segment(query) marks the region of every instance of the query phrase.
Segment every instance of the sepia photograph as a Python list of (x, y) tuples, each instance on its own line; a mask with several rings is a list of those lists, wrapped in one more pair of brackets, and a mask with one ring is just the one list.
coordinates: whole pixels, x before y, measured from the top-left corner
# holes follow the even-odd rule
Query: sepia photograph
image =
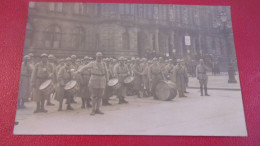
[(14, 130), (14, 135), (148, 135), (183, 136), (247, 136), (247, 132), (239, 76), (233, 32), (230, 6), (183, 5), (163, 4), (90, 3), (65, 3), (43, 2), (29, 2), (28, 13), (24, 43), (23, 59), (21, 63), (20, 81)]

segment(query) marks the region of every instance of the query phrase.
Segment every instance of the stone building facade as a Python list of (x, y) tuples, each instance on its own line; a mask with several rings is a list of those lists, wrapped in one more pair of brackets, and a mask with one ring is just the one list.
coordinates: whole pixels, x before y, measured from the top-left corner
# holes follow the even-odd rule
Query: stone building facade
[[(99, 3), (50, 3), (30, 2), (26, 35), (25, 48), (25, 53), (31, 52), (37, 54), (44, 53), (51, 53), (59, 57), (64, 57), (73, 54), (80, 56), (92, 56), (98, 51), (102, 52), (107, 56), (111, 56), (115, 57), (123, 55), (129, 57), (134, 56), (145, 57), (148, 53), (153, 52), (162, 56), (172, 56), (173, 54), (179, 57), (183, 57), (189, 53), (199, 53), (210, 54), (221, 57), (225, 56), (235, 58), (235, 52), (232, 28), (230, 12), (229, 7), (203, 6), (196, 6), (145, 4), (121, 4)], [(185, 45), (185, 36), (189, 36), (190, 45)], [(220, 17), (223, 13), (225, 17)]]

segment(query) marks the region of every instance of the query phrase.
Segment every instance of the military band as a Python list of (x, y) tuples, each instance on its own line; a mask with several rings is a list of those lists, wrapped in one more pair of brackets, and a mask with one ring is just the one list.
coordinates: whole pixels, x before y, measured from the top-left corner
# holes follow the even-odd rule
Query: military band
[[(179, 59), (175, 60), (171, 59), (165, 59), (161, 57), (149, 59), (145, 58), (128, 58), (124, 57), (114, 58), (105, 58), (101, 52), (97, 52), (94, 60), (90, 57), (86, 56), (81, 59), (75, 55), (65, 58), (61, 58), (58, 60), (53, 54), (41, 54), (39, 63), (31, 58), (36, 57), (31, 53), (24, 56), (22, 66), (20, 86), (20, 90), (18, 98), (17, 108), (25, 108), (24, 102), (31, 98), (37, 104), (34, 113), (47, 112), (45, 105), (50, 106), (54, 106), (51, 99), (55, 99), (58, 101), (57, 110), (59, 111), (63, 110), (64, 100), (66, 100), (67, 110), (73, 110), (72, 104), (76, 103), (74, 99), (80, 96), (81, 100), (81, 109), (92, 108), (91, 115), (100, 114), (105, 114), (101, 110), (101, 105), (112, 105), (109, 101), (112, 96), (117, 96), (120, 105), (121, 104), (129, 103), (126, 99), (127, 96), (136, 96), (140, 98), (151, 97), (157, 100), (160, 100), (160, 94), (165, 94), (160, 91), (166, 91), (158, 83), (162, 81), (166, 81), (164, 85), (168, 85), (172, 87), (166, 89), (176, 90), (176, 95), (178, 92), (179, 97), (187, 97), (186, 87), (188, 86), (188, 78), (189, 80), (187, 65), (183, 59)], [(203, 60), (201, 59), (199, 63), (190, 76), (196, 76), (200, 85), (201, 96), (205, 95), (209, 96), (207, 88), (208, 77), (207, 75), (208, 69)], [(174, 95), (174, 91), (169, 91), (170, 95)]]

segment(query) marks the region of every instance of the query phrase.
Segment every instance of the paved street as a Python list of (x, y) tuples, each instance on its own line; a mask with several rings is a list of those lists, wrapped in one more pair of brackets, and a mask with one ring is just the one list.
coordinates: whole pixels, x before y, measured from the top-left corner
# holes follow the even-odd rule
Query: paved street
[[(235, 78), (237, 81), (237, 83), (228, 83), (228, 75), (220, 75), (212, 76), (210, 73), (208, 76), (208, 88), (221, 89), (233, 89), (238, 90), (242, 89), (240, 87), (239, 75), (236, 75)], [(189, 77), (189, 87), (198, 87), (200, 86), (199, 83), (198, 79), (194, 77)]]
[(47, 107), (48, 113), (44, 113), (32, 114), (35, 107), (33, 102), (26, 103), (27, 109), (19, 110), (18, 109), (16, 121), (19, 121), (19, 125), (15, 126), (14, 133), (17, 134), (72, 134), (83, 135), (85, 134), (112, 135), (192, 135), (231, 136), (243, 136), (247, 135), (245, 124), (242, 100), (240, 91), (214, 90), (209, 90), (210, 97), (205, 96), (201, 97), (198, 89), (189, 89), (189, 93), (187, 98), (176, 98), (171, 101), (158, 101), (151, 98), (146, 98), (126, 97), (129, 102), (128, 104), (117, 105), (117, 98), (112, 98), (111, 101), (114, 105), (106, 107), (102, 107), (102, 111), (106, 114), (100, 115), (90, 116), (90, 109), (80, 109), (80, 98), (77, 98), (78, 103), (71, 105), (76, 109), (73, 111), (66, 111), (58, 112), (57, 108), (58, 102), (52, 101), (57, 105), (53, 107)]

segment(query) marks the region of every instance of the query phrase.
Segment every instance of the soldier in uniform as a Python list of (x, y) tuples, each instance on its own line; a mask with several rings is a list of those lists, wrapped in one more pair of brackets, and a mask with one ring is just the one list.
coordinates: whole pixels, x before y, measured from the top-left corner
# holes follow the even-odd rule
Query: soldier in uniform
[(188, 97), (184, 95), (185, 85), (185, 70), (181, 64), (182, 60), (178, 59), (177, 61), (177, 65), (176, 65), (174, 70), (175, 74), (174, 72), (175, 78), (174, 76), (176, 83), (175, 81), (179, 95), (179, 97)]
[(181, 63), (182, 69), (183, 67), (185, 74), (184, 72), (185, 82), (184, 93), (190, 93), (186, 91), (186, 89), (188, 86), (189, 78), (188, 77), (188, 73), (186, 65), (184, 61), (182, 61)]
[(137, 91), (137, 94), (139, 98), (142, 98), (143, 96), (143, 83), (142, 85), (143, 81), (142, 83), (143, 75), (143, 66), (142, 66), (139, 58), (137, 58), (135, 62), (135, 64), (133, 68), (133, 72), (135, 77), (134, 82), (135, 83), (134, 86), (135, 91)]
[[(78, 64), (76, 62), (77, 56), (75, 55), (71, 55), (70, 59), (71, 57), (71, 70), (72, 72), (76, 72), (78, 68)], [(71, 103), (78, 103), (74, 100), (74, 96), (71, 101)], [(77, 95), (80, 93), (75, 94)]]
[(141, 65), (143, 69), (143, 75), (142, 82), (144, 89), (144, 95), (145, 97), (149, 97), (150, 96), (149, 93), (149, 82), (148, 73), (149, 67), (146, 57), (145, 59), (144, 57), (143, 62)]
[(91, 72), (91, 76), (89, 82), (89, 89), (91, 94), (92, 102), (92, 110), (91, 115), (100, 114), (104, 114), (104, 113), (100, 111), (101, 102), (104, 95), (106, 84), (106, 83), (108, 80), (108, 73), (107, 68), (104, 62), (102, 62), (102, 59), (103, 55), (101, 52), (97, 52), (96, 55), (96, 61), (91, 62), (85, 66), (80, 69), (79, 72), (81, 72), (81, 70), (88, 69), (90, 69)]
[[(103, 100), (102, 105), (112, 105), (109, 103), (109, 99), (112, 95), (113, 97), (113, 88), (108, 86), (109, 85), (106, 85), (105, 92)], [(107, 64), (106, 64), (108, 71), (108, 78), (109, 76), (108, 80), (114, 78), (114, 75), (113, 70), (114, 66), (113, 59), (111, 58), (107, 58), (106, 61)]]
[(31, 92), (30, 87), (30, 79), (33, 68), (30, 63), (30, 59), (31, 59), (29, 55), (25, 55), (23, 59), (23, 61), (21, 69), (21, 74), (20, 83), (19, 94), (18, 98), (17, 107), (18, 109), (23, 108), (25, 108), (24, 103), (29, 97)]
[(66, 91), (65, 90), (64, 88), (67, 83), (72, 80), (74, 76), (74, 72), (71, 69), (71, 58), (67, 57), (65, 61), (66, 61), (64, 66), (59, 69), (57, 76), (57, 82), (56, 94), (56, 98), (59, 102), (59, 107), (58, 111), (61, 111), (62, 109), (63, 100), (64, 98), (67, 99), (67, 110), (73, 110), (73, 108), (71, 106), (71, 102), (73, 98), (74, 95)]
[(207, 84), (208, 80), (207, 71), (208, 70), (205, 64), (204, 63), (203, 59), (200, 59), (200, 63), (197, 65), (196, 70), (196, 76), (199, 81), (200, 85), (201, 96), (203, 96), (203, 88), (204, 86), (205, 95), (208, 96), (210, 95), (207, 93)]
[(128, 68), (127, 67), (124, 62), (125, 58), (121, 57), (117, 60), (119, 60), (119, 64), (115, 65), (114, 69), (115, 77), (117, 77), (119, 81), (119, 82), (121, 85), (119, 89), (118, 88), (116, 92), (118, 99), (119, 97), (119, 104), (125, 103), (129, 103), (125, 100), (127, 89), (126, 86), (124, 84), (124, 80), (129, 74)]
[[(57, 77), (56, 72), (56, 71), (55, 56), (51, 54), (48, 56), (48, 61), (51, 67), (52, 78), (51, 78), (54, 85), (56, 84)], [(51, 103), (50, 99), (52, 98), (50, 97), (55, 95), (55, 92), (50, 95), (52, 96), (48, 96), (47, 99), (47, 105), (49, 106), (53, 106), (56, 104)]]
[(85, 58), (84, 56), (84, 61), (83, 65), (79, 66), (79, 68), (80, 72), (77, 72), (76, 77), (76, 79), (78, 83), (80, 88), (79, 93), (79, 95), (82, 99), (82, 104), (81, 108), (86, 108), (86, 106), (88, 107), (92, 107), (90, 103), (91, 99), (90, 96), (90, 92), (88, 86), (91, 73), (90, 70), (85, 68), (86, 69), (81, 69), (81, 68), (89, 63), (90, 63), (89, 58), (87, 55)]
[(48, 95), (44, 95), (39, 89), (39, 88), (43, 82), (50, 78), (51, 78), (52, 74), (51, 70), (51, 66), (48, 62), (48, 58), (47, 54), (41, 54), (41, 61), (35, 65), (35, 66), (32, 73), (31, 80), (31, 84), (33, 88), (33, 99), (36, 103), (37, 106), (35, 111), (34, 112), (34, 113), (43, 112), (47, 112), (44, 107), (45, 101), (45, 99), (46, 97), (43, 96), (50, 96)]
[[(148, 75), (151, 82), (151, 91), (153, 92), (155, 88), (155, 87), (159, 81), (163, 79), (163, 77), (161, 67), (158, 61), (157, 62), (157, 58), (153, 58), (153, 62), (151, 66), (149, 68), (149, 72), (148, 70), (149, 75)], [(158, 99), (154, 96), (154, 93), (152, 93), (154, 97), (154, 99)]]

